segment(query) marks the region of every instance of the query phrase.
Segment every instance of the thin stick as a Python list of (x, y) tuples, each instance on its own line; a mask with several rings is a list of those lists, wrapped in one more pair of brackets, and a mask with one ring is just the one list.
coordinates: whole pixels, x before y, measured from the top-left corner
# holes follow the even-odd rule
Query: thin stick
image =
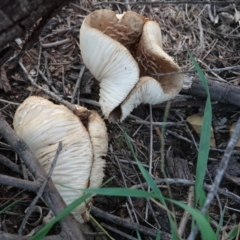
[(136, 120), (131, 122), (134, 122), (132, 123), (143, 124), (149, 125), (162, 126), (183, 126), (185, 125), (181, 123), (183, 123), (186, 121), (181, 122), (183, 121), (175, 122), (154, 122), (150, 123), (149, 121), (140, 120)]
[[(176, 184), (186, 186), (191, 186), (195, 185), (195, 181), (191, 180), (184, 179), (180, 179), (176, 178), (176, 179), (171, 178), (167, 178), (165, 179), (155, 179), (155, 183), (157, 184), (161, 184), (166, 183), (171, 184), (169, 185)], [(229, 198), (237, 203), (240, 203), (240, 196), (237, 195), (231, 192), (230, 193), (227, 189), (223, 189), (219, 188), (217, 190), (218, 193), (223, 195)], [(142, 187), (146, 188), (148, 187), (148, 183), (146, 182), (141, 184), (135, 185), (134, 184), (131, 188), (133, 189), (144, 188)], [(212, 185), (206, 184), (204, 184), (204, 189), (208, 190), (206, 191), (211, 191)]]
[(82, 66), (81, 70), (80, 70), (78, 78), (76, 83), (75, 86), (72, 96), (71, 103), (74, 104), (76, 94), (78, 89), (79, 89), (80, 92), (80, 85), (82, 77), (86, 68), (85, 66)]
[[(190, 213), (186, 211), (184, 211), (182, 218), (179, 225), (178, 232), (178, 233), (181, 238), (185, 230), (187, 222), (188, 222), (190, 215)], [(192, 207), (194, 202), (194, 188), (192, 185), (189, 189), (188, 200), (187, 204)]]
[[(217, 170), (217, 174), (216, 175), (213, 183), (211, 187), (211, 191), (208, 193), (207, 198), (201, 212), (204, 216), (207, 213), (211, 203), (213, 200), (218, 191), (219, 186), (223, 177), (229, 161), (232, 154), (232, 152), (239, 138), (240, 134), (240, 117), (237, 123), (235, 130), (232, 135), (230, 139), (226, 149), (219, 166)], [(198, 232), (198, 226), (195, 226), (191, 232), (188, 238), (188, 240), (194, 240)]]
[[(143, 125), (142, 123), (133, 134), (132, 137), (134, 137), (142, 127)], [(148, 117), (146, 118), (145, 119), (146, 122), (148, 120), (150, 116), (146, 116)]]
[(37, 192), (40, 186), (41, 186), (40, 184), (36, 182), (32, 182), (28, 181), (13, 177), (0, 174), (0, 184), (10, 186), (19, 188), (24, 189), (30, 191)]
[(36, 204), (40, 197), (42, 197), (44, 190), (47, 184), (49, 179), (50, 179), (54, 169), (56, 165), (57, 160), (62, 149), (62, 142), (59, 142), (56, 152), (55, 156), (52, 163), (47, 177), (44, 181), (37, 194), (33, 201), (32, 201), (26, 214), (22, 222), (18, 231), (18, 236), (19, 240), (21, 240), (22, 236), (22, 232), (25, 227), (26, 223), (27, 223), (28, 219), (32, 213)]
[(19, 103), (17, 103), (9, 101), (2, 99), (0, 99), (0, 102), (9, 103), (7, 104), (17, 105), (17, 106), (21, 104)]
[(0, 155), (0, 163), (8, 167), (9, 168), (13, 171), (21, 175), (23, 175), (23, 174), (22, 170), (20, 166), (14, 163), (10, 160), (1, 154)]
[(131, 11), (131, 6), (129, 4), (129, 0), (125, 0), (126, 4), (125, 6), (127, 11)]
[[(91, 213), (98, 217), (102, 218), (114, 223), (115, 224), (137, 231), (149, 236), (156, 237), (157, 232), (158, 231), (151, 228), (146, 227), (133, 222), (129, 222), (128, 220), (115, 216), (109, 213), (103, 211), (93, 206), (91, 209)], [(161, 232), (161, 235), (162, 239), (169, 240), (171, 239), (171, 235), (167, 233), (163, 232)]]
[(49, 70), (48, 63), (48, 56), (47, 52), (43, 52), (43, 54), (45, 62), (45, 69), (47, 73), (49, 84), (52, 85), (52, 79), (51, 74)]
[(38, 59), (38, 63), (36, 69), (37, 67), (37, 72), (35, 78), (35, 82), (37, 82), (38, 74), (39, 72), (38, 71), (40, 68), (41, 61), (42, 51), (42, 47), (43, 46), (39, 45), (39, 52)]
[(110, 225), (103, 223), (100, 224), (105, 228), (109, 229), (109, 230), (118, 234), (123, 237), (125, 238), (123, 239), (137, 240), (137, 238), (135, 238), (119, 230), (115, 228), (110, 226)]
[[(152, 110), (152, 105), (149, 105), (150, 119), (150, 140), (149, 149), (150, 147), (149, 152), (149, 174), (152, 175), (152, 160), (153, 150), (152, 152), (153, 144), (153, 126), (152, 121), (153, 123)], [(146, 205), (145, 216), (145, 220), (149, 219), (148, 218), (148, 214), (149, 206), (150, 202), (147, 202)], [(150, 192), (150, 186), (148, 186), (148, 190), (146, 191)]]
[[(119, 161), (116, 155), (114, 153), (114, 157), (116, 161), (120, 171), (124, 184), (125, 188), (129, 187), (127, 185), (126, 178), (125, 180), (121, 165), (119, 162)], [(133, 217), (130, 218), (134, 221), (133, 222), (137, 221), (135, 222), (139, 223), (136, 213), (136, 211), (135, 211), (131, 197), (128, 197), (128, 202), (129, 202), (134, 215), (135, 221), (131, 218)], [(113, 154), (113, 149), (111, 143), (110, 146), (110, 150)], [(129, 211), (130, 213), (130, 215), (129, 213), (130, 217), (131, 211)]]
[(52, 85), (51, 80), (48, 79), (40, 69), (38, 69), (39, 74), (40, 74), (43, 79), (47, 84), (54, 92), (56, 94), (58, 94), (58, 92)]
[(23, 70), (27, 77), (30, 81), (33, 86), (39, 89), (57, 101), (68, 107), (70, 110), (75, 111), (76, 107), (72, 104), (64, 100), (63, 99), (52, 92), (48, 90), (43, 88), (35, 83), (33, 79), (28, 73), (26, 69), (22, 63), (23, 62), (19, 62), (19, 64)]
[(41, 46), (44, 48), (48, 48), (57, 46), (65, 44), (71, 41), (71, 39), (67, 39), (69, 38), (62, 40), (50, 43), (41, 43)]

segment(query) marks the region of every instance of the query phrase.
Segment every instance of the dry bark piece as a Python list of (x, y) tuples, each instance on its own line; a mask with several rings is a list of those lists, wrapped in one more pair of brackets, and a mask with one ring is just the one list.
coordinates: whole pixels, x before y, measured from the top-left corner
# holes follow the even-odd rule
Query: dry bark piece
[[(20, 0), (16, 0), (12, 2), (6, 1), (0, 1), (0, 17), (1, 21), (0, 30), (0, 50), (5, 46), (13, 41), (17, 38), (22, 36), (40, 19), (47, 19), (51, 16), (64, 5), (67, 5), (69, 1), (67, 0), (38, 1), (24, 0), (25, 1)], [(38, 36), (36, 33), (34, 36)]]
[[(105, 160), (102, 157), (106, 155), (107, 149), (107, 131), (104, 123), (97, 113), (89, 111), (85, 108), (78, 106), (76, 110), (78, 113), (77, 115), (63, 105), (56, 105), (46, 99), (39, 97), (29, 97), (20, 105), (15, 114), (13, 126), (16, 132), (26, 143), (47, 172), (49, 171), (59, 142), (61, 141), (63, 148), (58, 158), (56, 166), (52, 175), (52, 179), (56, 187), (66, 203), (68, 205), (79, 197), (83, 195), (84, 189), (90, 186), (98, 187), (102, 182), (104, 176), (103, 172), (105, 164)], [(75, 218), (81, 223), (88, 220), (89, 216), (88, 214), (91, 198), (90, 198), (80, 205), (72, 212)], [(81, 115), (87, 122), (82, 124)], [(89, 118), (86, 120), (86, 115)], [(88, 129), (84, 126), (88, 126)]]
[[(240, 107), (240, 86), (235, 86), (231, 84), (225, 82), (221, 82), (214, 80), (207, 79), (210, 94), (212, 102), (213, 101), (218, 101), (222, 103), (231, 104)], [(191, 87), (187, 89), (183, 89), (182, 88), (181, 93), (185, 94), (189, 94), (189, 95), (202, 97), (206, 98), (207, 97), (207, 93), (200, 79), (196, 75), (193, 79)]]
[(183, 74), (178, 73), (164, 76), (156, 76), (160, 73), (179, 72), (180, 68), (167, 53), (162, 50), (162, 40), (161, 31), (158, 23), (131, 11), (126, 12), (122, 14), (116, 14), (113, 11), (100, 9), (91, 13), (84, 20), (80, 30), (80, 47), (83, 60), (86, 66), (93, 75), (100, 83), (100, 98), (99, 102), (104, 115), (110, 122), (123, 121), (135, 107), (142, 103), (157, 104), (172, 98), (181, 90), (184, 78)]

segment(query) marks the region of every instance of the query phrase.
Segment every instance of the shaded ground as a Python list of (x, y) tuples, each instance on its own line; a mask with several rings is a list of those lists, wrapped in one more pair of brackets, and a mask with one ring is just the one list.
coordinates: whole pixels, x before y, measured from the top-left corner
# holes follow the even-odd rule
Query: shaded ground
[[(116, 178), (107, 185), (113, 187), (135, 187), (144, 182), (124, 138), (124, 130), (131, 138), (137, 157), (146, 168), (158, 180), (164, 178), (161, 169), (161, 159), (163, 154), (166, 161), (166, 173), (168, 178), (175, 178), (191, 180), (195, 180), (195, 172), (198, 150), (199, 136), (186, 121), (187, 117), (197, 113), (202, 115), (206, 100), (194, 96), (180, 95), (169, 110), (167, 122), (171, 123), (166, 128), (165, 136), (162, 136), (161, 126), (148, 122), (162, 122), (164, 114), (166, 103), (152, 107), (152, 116), (149, 106), (141, 106), (133, 111), (134, 117), (127, 118), (124, 123), (113, 125), (107, 123), (109, 136), (109, 149), (107, 159), (106, 180), (113, 176)], [(187, 72), (194, 68), (187, 55), (190, 51), (198, 61), (203, 70), (207, 70), (223, 68), (222, 71), (206, 71), (206, 76), (217, 81), (225, 81), (235, 85), (239, 85), (240, 79), (239, 67), (224, 71), (225, 67), (240, 66), (240, 24), (233, 19), (239, 17), (235, 13), (235, 7), (240, 12), (240, 5), (229, 5), (224, 3), (219, 5), (202, 5), (188, 4), (170, 5), (138, 4), (132, 5), (131, 9), (159, 22), (162, 30), (164, 50), (170, 54), (186, 73), (186, 76), (194, 77), (194, 73)], [(49, 22), (42, 33), (40, 40), (31, 51), (26, 52), (21, 62), (40, 86), (47, 87), (67, 100), (71, 101), (82, 64), (78, 43), (79, 28), (84, 18), (89, 12), (103, 7), (120, 12), (126, 11), (129, 6), (112, 4), (96, 5), (85, 2), (81, 3), (75, 2), (67, 6), (55, 17)], [(120, 217), (125, 220), (132, 220), (153, 230), (157, 228), (164, 232), (169, 233), (169, 225), (165, 211), (152, 202), (147, 203), (144, 199), (108, 197), (96, 196), (94, 206), (104, 211)], [(210, 184), (215, 175), (215, 171), (222, 156), (230, 136), (229, 130), (231, 125), (239, 118), (239, 109), (235, 107), (213, 102), (213, 127), (216, 146), (211, 148), (206, 178), (206, 183)], [(0, 107), (8, 122), (12, 124), (12, 119), (17, 106), (10, 102), (20, 103), (31, 94), (42, 95), (38, 90), (32, 87), (20, 68), (9, 66), (1, 71), (1, 81), (7, 91), (1, 90)], [(1, 230), (12, 233), (16, 232), (34, 194), (11, 187), (0, 186), (0, 210), (16, 199), (25, 198), (8, 211), (1, 215)], [(210, 215), (213, 226), (217, 227), (223, 207), (228, 207), (233, 209), (226, 209), (223, 226), (229, 229), (239, 222), (239, 214), (237, 210), (240, 202), (233, 201), (224, 195), (218, 195), (219, 199), (212, 204)], [(98, 101), (98, 84), (86, 69), (81, 81), (80, 88), (75, 97), (75, 103), (82, 103), (90, 109), (95, 109), (101, 114), (100, 109), (88, 100)], [(230, 177), (222, 182), (221, 188), (225, 188), (234, 193), (239, 194), (239, 179), (232, 182), (231, 176), (240, 177), (240, 151), (236, 148), (228, 170)], [(189, 186), (175, 184), (171, 185), (170, 190), (162, 182), (159, 186), (164, 196), (187, 202)], [(103, 217), (97, 219), (114, 239), (131, 239), (114, 231), (119, 230), (136, 238), (136, 232), (127, 227), (122, 227), (107, 220)], [(4, 144), (0, 144), (2, 154), (19, 164), (19, 159)], [(0, 173), (17, 177), (16, 174), (1, 164)], [(175, 207), (174, 211), (178, 224), (183, 216), (183, 211)], [(101, 232), (92, 221), (89, 225), (93, 232)], [(27, 234), (37, 226), (28, 225), (23, 234)], [(47, 209), (43, 202), (39, 203), (43, 210), (43, 215), (47, 214)], [(187, 225), (182, 238), (188, 237), (189, 226)], [(40, 216), (36, 213), (31, 219), (34, 223)], [(13, 45), (17, 51), (21, 48), (22, 43)], [(162, 149), (162, 137), (164, 138), (164, 155)], [(46, 83), (41, 75), (49, 79)], [(63, 41), (61, 45), (57, 45), (57, 41)], [(140, 124), (139, 120), (145, 120), (144, 124)], [(108, 230), (109, 225), (116, 230)], [(59, 231), (57, 227), (52, 231)]]

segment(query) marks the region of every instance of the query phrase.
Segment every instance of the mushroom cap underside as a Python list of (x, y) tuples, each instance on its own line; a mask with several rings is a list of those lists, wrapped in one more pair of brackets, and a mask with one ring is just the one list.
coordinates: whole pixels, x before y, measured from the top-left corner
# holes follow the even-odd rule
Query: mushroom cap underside
[[(146, 94), (141, 90), (147, 89), (146, 84), (152, 81), (148, 80), (140, 90), (134, 89), (142, 86), (141, 77), (148, 77), (157, 81), (159, 85), (152, 93), (148, 92), (148, 94), (152, 94), (150, 102), (144, 102), (142, 103), (157, 104), (170, 99), (178, 94), (182, 87), (184, 78), (183, 74), (179, 73), (180, 68), (166, 52), (162, 48), (162, 37), (160, 28), (157, 22), (150, 20), (130, 11), (123, 14), (116, 15), (115, 13), (109, 10), (98, 10), (86, 16), (80, 31), (80, 47), (83, 41), (81, 49), (83, 57), (84, 62), (89, 69), (98, 81), (100, 79), (100, 98), (99, 102), (104, 115), (110, 122), (114, 122), (118, 120), (122, 120), (132, 111), (134, 107), (140, 104), (140, 99), (145, 99), (144, 96), (139, 97), (139, 94)], [(97, 68), (98, 74), (105, 73), (105, 65), (111, 69), (112, 61), (105, 57), (108, 54), (102, 49), (107, 49), (118, 45), (120, 50), (122, 48), (125, 55), (132, 57), (129, 62), (134, 63), (134, 67), (128, 73), (124, 72), (122, 66), (125, 62), (123, 57), (118, 59), (114, 74), (108, 74), (106, 78), (93, 73)], [(92, 54), (92, 48), (82, 46), (87, 45), (89, 37), (86, 32), (90, 35), (90, 30), (92, 35), (91, 39), (95, 39), (96, 43), (92, 44), (94, 49), (98, 39), (106, 38), (106, 44), (101, 40), (98, 44), (99, 51), (95, 50), (95, 54)], [(132, 42), (128, 41), (128, 45), (118, 36), (124, 36), (127, 28), (136, 30)], [(126, 20), (131, 18), (135, 19), (136, 27), (130, 27)], [(93, 59), (99, 52), (98, 58), (102, 56), (104, 60), (100, 61)], [(134, 82), (131, 84), (127, 83), (134, 75), (135, 70)], [(136, 99), (137, 103), (126, 103), (131, 99)], [(125, 21), (125, 29), (118, 26)], [(137, 93), (138, 97), (129, 97), (133, 93)], [(156, 89), (161, 89), (160, 92), (156, 93)], [(127, 110), (123, 105), (131, 108)], [(164, 95), (159, 97), (160, 93)], [(136, 34), (137, 30), (140, 33)], [(93, 35), (98, 36), (94, 38)], [(91, 71), (91, 68), (95, 69)]]
[[(62, 149), (59, 155), (52, 177), (54, 183), (67, 205), (83, 195), (83, 189), (89, 187), (89, 183), (91, 176), (92, 168), (94, 165), (94, 156), (98, 157), (97, 162), (99, 167), (98, 171), (99, 175), (95, 170), (95, 179), (98, 175), (98, 187), (101, 183), (103, 178), (103, 169), (105, 165), (105, 160), (101, 157), (106, 155), (106, 145), (107, 139), (103, 140), (104, 149), (100, 149), (100, 153), (93, 154), (97, 147), (93, 147), (91, 139), (87, 130), (77, 116), (64, 106), (60, 105), (56, 105), (49, 101), (40, 97), (29, 97), (20, 105), (15, 114), (13, 126), (16, 132), (26, 143), (47, 172), (50, 170), (52, 162), (55, 156), (58, 145), (61, 140), (62, 144)], [(73, 215), (81, 222), (83, 222), (82, 216), (88, 211), (88, 207), (83, 203), (73, 211)], [(107, 131), (103, 127), (101, 131)], [(90, 198), (85, 202), (91, 202)], [(102, 136), (106, 138), (106, 133)], [(99, 141), (101, 141), (101, 136), (99, 136)], [(96, 128), (97, 132), (100, 129)]]
[(139, 77), (139, 70), (138, 66), (136, 62), (132, 56), (126, 48), (118, 42), (96, 29), (90, 28), (84, 25), (83, 22), (80, 32), (80, 47), (83, 61), (86, 66), (92, 74), (100, 83), (100, 98), (99, 102), (104, 115), (107, 119), (111, 111), (121, 102), (122, 102), (137, 82)]

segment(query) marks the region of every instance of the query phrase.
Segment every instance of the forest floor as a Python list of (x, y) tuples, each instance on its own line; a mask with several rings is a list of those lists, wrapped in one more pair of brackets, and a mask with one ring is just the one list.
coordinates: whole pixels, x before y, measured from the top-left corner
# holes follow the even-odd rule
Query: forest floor
[[(75, 103), (97, 111), (102, 115), (101, 110), (97, 105), (99, 88), (98, 83), (86, 68), (79, 86), (75, 86), (83, 65), (79, 48), (79, 30), (82, 22), (89, 13), (97, 9), (104, 8), (121, 13), (130, 9), (158, 22), (161, 28), (163, 40), (163, 48), (179, 65), (185, 73), (186, 78), (191, 79), (197, 76), (193, 65), (188, 55), (190, 51), (205, 73), (207, 79), (228, 83), (238, 87), (240, 82), (240, 5), (228, 4), (150, 4), (138, 3), (131, 5), (106, 2), (102, 5), (100, 1), (75, 1), (63, 8), (61, 12), (50, 20), (42, 32), (38, 43), (22, 57), (22, 62), (29, 73), (37, 82), (41, 86), (53, 90), (66, 100), (71, 101), (75, 88), (79, 88), (75, 97)], [(156, 181), (163, 195), (187, 203), (190, 188), (189, 184), (180, 184), (177, 180), (182, 179), (191, 181), (195, 180), (199, 142), (200, 136), (187, 121), (188, 117), (196, 114), (202, 117), (206, 99), (189, 94), (180, 93), (172, 103), (168, 113), (166, 129), (163, 137), (161, 125), (167, 103), (156, 106), (142, 105), (133, 111), (131, 116), (122, 123), (116, 124), (110, 124), (106, 121), (109, 138), (109, 150), (106, 158), (105, 181), (114, 175), (116, 177), (106, 186), (110, 187), (147, 188), (124, 137), (125, 132), (129, 135), (138, 159), (152, 175)], [(159, 229), (167, 235), (161, 239), (169, 239), (170, 227), (165, 210), (153, 202), (140, 198), (131, 198), (96, 196), (93, 203), (94, 207), (92, 214), (114, 239), (137, 239), (136, 232), (144, 225), (149, 231), (142, 235), (143, 239), (154, 239), (155, 230)], [(205, 184), (211, 184), (216, 174), (216, 169), (223, 155), (230, 137), (230, 128), (238, 119), (240, 115), (239, 107), (212, 101), (213, 114), (212, 125), (213, 133), (205, 179)], [(33, 87), (20, 67), (18, 66), (10, 70), (1, 71), (0, 109), (8, 121), (12, 126), (14, 114), (18, 105), (30, 95), (43, 95), (39, 90)], [(34, 194), (11, 187), (0, 186), (0, 211), (15, 199), (25, 198), (0, 217), (1, 230), (6, 230), (10, 233), (16, 233)], [(231, 199), (228, 195), (219, 193), (210, 208), (211, 225), (216, 228), (223, 210), (225, 210), (221, 235), (239, 223), (240, 217), (239, 211), (240, 201)], [(240, 191), (240, 149), (236, 147), (230, 161), (227, 171), (227, 175), (222, 182), (220, 187), (238, 195)], [(42, 216), (46, 215), (47, 207), (41, 199), (38, 204), (44, 210), (40, 219), (38, 212), (31, 216), (30, 222), (23, 233), (28, 235), (36, 226), (41, 224)], [(89, 239), (101, 239), (106, 237), (91, 219), (87, 230), (82, 230)], [(21, 163), (17, 157), (2, 140), (0, 144), (2, 154), (16, 163)], [(165, 160), (165, 169), (167, 178), (176, 178), (175, 182), (169, 188), (162, 180), (164, 176), (161, 170), (163, 155)], [(0, 174), (5, 174), (16, 177), (16, 173), (0, 163)], [(178, 225), (183, 217), (183, 210), (175, 207), (174, 212)], [(182, 236), (184, 240), (190, 232), (191, 221), (184, 228)], [(15, 44), (16, 49), (20, 49), (25, 39), (20, 39)], [(111, 219), (112, 215), (118, 216), (126, 225)], [(137, 229), (132, 229), (130, 220), (138, 224)], [(99, 217), (99, 209), (109, 214), (103, 214)], [(47, 82), (43, 79), (42, 74), (51, 82)], [(58, 226), (53, 231), (58, 231)]]

